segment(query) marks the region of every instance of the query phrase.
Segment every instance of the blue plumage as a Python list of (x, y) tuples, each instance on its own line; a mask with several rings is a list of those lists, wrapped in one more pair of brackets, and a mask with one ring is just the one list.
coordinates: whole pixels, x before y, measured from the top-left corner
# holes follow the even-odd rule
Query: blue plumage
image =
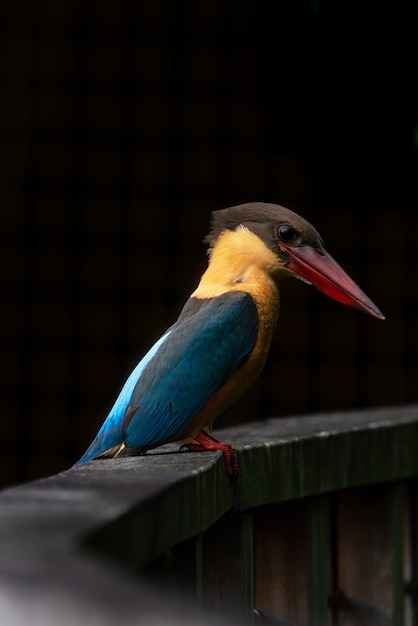
[(258, 327), (257, 309), (250, 295), (244, 292), (237, 291), (206, 299), (190, 298), (177, 321), (150, 350), (132, 372), (98, 434), (84, 455), (76, 464), (81, 464), (99, 456), (114, 446), (124, 443), (126, 447), (137, 451), (175, 440), (214, 394), (241, 365), (255, 345)]
[(159, 348), (169, 335), (171, 331), (171, 328), (158, 340), (138, 364), (134, 369), (126, 381), (116, 401), (97, 435), (81, 459), (75, 465), (81, 464), (98, 456), (110, 448), (123, 442), (122, 429), (122, 423), (134, 389), (146, 366), (158, 351)]

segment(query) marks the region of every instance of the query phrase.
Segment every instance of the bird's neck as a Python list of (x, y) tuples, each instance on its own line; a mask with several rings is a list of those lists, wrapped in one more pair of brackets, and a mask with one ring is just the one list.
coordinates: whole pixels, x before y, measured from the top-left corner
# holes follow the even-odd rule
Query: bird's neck
[(257, 309), (257, 340), (251, 354), (239, 374), (228, 383), (232, 386), (231, 398), (236, 397), (237, 388), (240, 394), (256, 379), (264, 365), (275, 329), (279, 312), (279, 294), (278, 283), (288, 272), (281, 264), (279, 258), (255, 235), (245, 228), (240, 228), (236, 231), (227, 231), (220, 235), (210, 252), (210, 260), (209, 265), (192, 297), (200, 299), (213, 298), (235, 291), (244, 291), (250, 295)]
[(210, 252), (209, 265), (193, 295), (200, 298), (209, 297), (215, 297), (229, 291), (246, 291), (250, 292), (262, 290), (277, 291), (278, 282), (286, 275), (287, 271), (280, 262), (279, 258), (267, 247), (259, 237), (243, 226), (234, 231), (226, 231), (220, 235)]

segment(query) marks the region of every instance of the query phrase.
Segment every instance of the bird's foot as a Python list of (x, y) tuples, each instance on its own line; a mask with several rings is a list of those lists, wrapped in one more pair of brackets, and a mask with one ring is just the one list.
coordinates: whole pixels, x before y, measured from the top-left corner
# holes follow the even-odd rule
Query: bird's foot
[(193, 437), (196, 443), (185, 444), (180, 448), (192, 451), (206, 451), (219, 450), (223, 453), (227, 476), (230, 478), (231, 482), (235, 482), (238, 477), (239, 469), (234, 450), (229, 443), (219, 440), (203, 431)]

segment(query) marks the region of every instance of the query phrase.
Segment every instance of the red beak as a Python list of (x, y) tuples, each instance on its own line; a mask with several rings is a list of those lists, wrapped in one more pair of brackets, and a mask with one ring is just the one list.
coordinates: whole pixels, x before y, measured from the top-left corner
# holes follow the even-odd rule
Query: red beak
[(291, 247), (279, 243), (280, 248), (287, 253), (290, 259), (287, 268), (310, 282), (325, 294), (341, 303), (349, 306), (380, 319), (386, 319), (381, 311), (354, 282), (340, 266), (324, 249), (318, 250), (309, 246)]

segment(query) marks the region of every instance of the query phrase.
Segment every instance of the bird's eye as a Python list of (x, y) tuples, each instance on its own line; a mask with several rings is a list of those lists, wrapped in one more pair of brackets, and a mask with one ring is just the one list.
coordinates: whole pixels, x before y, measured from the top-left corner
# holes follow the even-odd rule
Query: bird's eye
[(287, 225), (283, 225), (278, 228), (278, 238), (285, 242), (290, 242), (296, 239), (297, 235), (296, 231), (291, 227)]

